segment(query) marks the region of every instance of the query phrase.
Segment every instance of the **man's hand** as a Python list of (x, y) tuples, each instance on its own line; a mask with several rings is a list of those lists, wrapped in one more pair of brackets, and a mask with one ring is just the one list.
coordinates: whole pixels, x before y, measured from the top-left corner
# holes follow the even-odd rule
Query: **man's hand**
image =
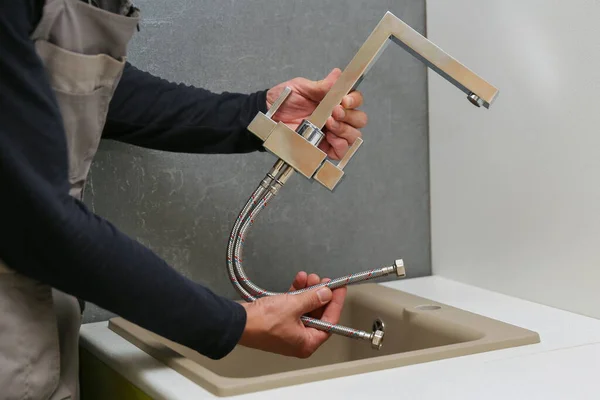
[[(341, 70), (335, 68), (325, 79), (318, 81), (313, 81), (303, 78), (296, 78), (278, 85), (267, 91), (267, 105), (269, 109), (287, 85), (293, 91), (273, 117), (274, 120), (284, 122), (292, 129), (296, 129), (302, 120), (310, 116), (318, 104), (322, 100), (341, 74)], [(324, 131), (326, 135), (324, 140), (320, 143), (319, 148), (326, 153), (329, 158), (338, 160), (342, 157), (357, 138), (361, 136), (359, 130), (367, 124), (367, 115), (362, 111), (355, 109), (362, 105), (363, 99), (361, 92), (354, 91), (343, 98), (341, 105), (336, 106), (331, 117), (327, 120)]]
[[(338, 323), (346, 294), (346, 288), (337, 289), (332, 292), (329, 288), (324, 287), (319, 289), (296, 295), (287, 294), (261, 298), (252, 303), (243, 304), (247, 313), (247, 323), (240, 342), (241, 345), (265, 351), (301, 358), (306, 358), (313, 354), (331, 335), (327, 333), (313, 328), (305, 327), (299, 318), (304, 315), (334, 323)], [(317, 284), (322, 280), (315, 274), (308, 275), (304, 272), (298, 273), (290, 290), (296, 290)]]

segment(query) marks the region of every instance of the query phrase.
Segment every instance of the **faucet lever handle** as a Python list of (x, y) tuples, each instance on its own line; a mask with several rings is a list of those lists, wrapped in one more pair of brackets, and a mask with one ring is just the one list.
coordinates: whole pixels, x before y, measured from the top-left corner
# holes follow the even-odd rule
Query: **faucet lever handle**
[(362, 138), (358, 137), (348, 150), (346, 153), (338, 163), (336, 167), (343, 171), (344, 168), (350, 160), (355, 154), (358, 149), (362, 144), (363, 142)]
[(290, 87), (285, 87), (278, 97), (266, 113), (258, 112), (247, 128), (251, 132), (263, 141), (266, 141), (278, 124), (272, 119), (272, 118), (277, 111), (289, 96), (292, 90)]
[(334, 189), (340, 181), (344, 175), (343, 169), (354, 155), (363, 142), (362, 138), (358, 138), (348, 150), (344, 156), (337, 165), (335, 165), (329, 161), (325, 161), (320, 167), (314, 175), (314, 179), (330, 190)]
[(282, 92), (278, 97), (273, 104), (269, 109), (265, 115), (269, 118), (272, 119), (273, 116), (280, 107), (291, 93), (291, 88), (286, 86)]

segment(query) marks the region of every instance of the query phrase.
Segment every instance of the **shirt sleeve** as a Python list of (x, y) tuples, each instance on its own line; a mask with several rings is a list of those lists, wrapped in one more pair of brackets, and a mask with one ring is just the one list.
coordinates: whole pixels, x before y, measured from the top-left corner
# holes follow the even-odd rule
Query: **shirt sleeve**
[(177, 272), (151, 251), (122, 233), (112, 224), (89, 211), (83, 203), (69, 196), (67, 145), (59, 109), (42, 64), (28, 35), (31, 28), (31, 10), (25, 1), (0, 1), (0, 131), (0, 259), (14, 271), (101, 306), (145, 328), (215, 359), (225, 356), (238, 342), (246, 323), (246, 312), (240, 304), (221, 297)]
[(262, 150), (262, 142), (246, 129), (248, 125), (259, 111), (266, 112), (266, 90), (250, 94), (231, 93), (227, 92), (217, 94), (204, 89), (165, 80), (126, 63), (124, 71), (111, 102), (103, 137), (153, 149), (189, 153), (245, 153)]

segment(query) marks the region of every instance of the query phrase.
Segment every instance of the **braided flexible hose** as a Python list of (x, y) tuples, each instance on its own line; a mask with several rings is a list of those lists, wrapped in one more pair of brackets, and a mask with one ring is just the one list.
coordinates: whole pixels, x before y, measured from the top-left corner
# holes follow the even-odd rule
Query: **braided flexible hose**
[(233, 258), (234, 248), (236, 241), (235, 239), (239, 231), (243, 219), (255, 205), (257, 201), (256, 198), (261, 198), (265, 190), (262, 186), (259, 186), (250, 197), (237, 218), (231, 233), (227, 248), (227, 263), (228, 273), (231, 282), (236, 290), (246, 302), (252, 302), (257, 299), (246, 291), (246, 290), (239, 282), (234, 269)]
[[(271, 192), (267, 192), (250, 213), (249, 217), (242, 223), (237, 236), (237, 241), (234, 247), (233, 262), (234, 260), (235, 273), (242, 286), (252, 294), (257, 297), (278, 295), (282, 293), (268, 291), (258, 286), (250, 281), (243, 268), (242, 253), (246, 235), (249, 229), (255, 221), (258, 214), (266, 207), (268, 203), (274, 196)], [(334, 289), (352, 284), (385, 276), (395, 272), (395, 267), (391, 266), (386, 266), (337, 278), (326, 283), (322, 283), (288, 293), (296, 295), (320, 287), (326, 286), (332, 289)]]
[[(250, 281), (245, 274), (241, 265), (241, 245), (245, 239), (245, 235), (248, 229), (252, 224), (256, 216), (265, 207), (268, 202), (274, 195), (270, 192), (266, 193), (257, 203), (256, 199), (265, 192), (259, 187), (255, 191), (244, 207), (237, 219), (228, 244), (228, 254), (227, 258), (229, 275), (231, 281), (238, 292), (246, 301), (251, 302), (255, 301), (257, 297), (270, 296), (277, 295), (282, 293), (269, 292), (261, 289)], [(371, 340), (372, 334), (365, 331), (355, 329), (304, 316), (301, 319), (305, 326), (312, 327), (327, 332), (358, 339)], [(287, 292), (290, 294), (298, 294), (319, 287), (324, 286), (324, 284), (320, 284), (297, 291)], [(258, 289), (258, 291), (249, 288), (249, 284)], [(240, 228), (246, 226), (242, 233)], [(238, 275), (236, 271), (241, 271), (242, 273)], [(252, 212), (248, 212), (251, 208)]]
[[(280, 185), (284, 184), (276, 178), (277, 173), (281, 171), (282, 166), (284, 171), (290, 167), (278, 162), (245, 204), (236, 221), (232, 230), (227, 248), (227, 266), (230, 279), (235, 288), (246, 301), (253, 302), (257, 297), (270, 296), (282, 294), (265, 290), (254, 284), (246, 275), (242, 265), (242, 257), (243, 246), (247, 232), (258, 215), (275, 195), (275, 191), (266, 190), (273, 181)], [(389, 266), (344, 276), (330, 281), (295, 291), (288, 292), (288, 294), (295, 295), (320, 287), (327, 286), (334, 289), (354, 283), (377, 278), (396, 272), (396, 266)], [(304, 316), (301, 318), (305, 326), (313, 327), (317, 329), (351, 338), (369, 340), (373, 340), (373, 333), (355, 329)]]

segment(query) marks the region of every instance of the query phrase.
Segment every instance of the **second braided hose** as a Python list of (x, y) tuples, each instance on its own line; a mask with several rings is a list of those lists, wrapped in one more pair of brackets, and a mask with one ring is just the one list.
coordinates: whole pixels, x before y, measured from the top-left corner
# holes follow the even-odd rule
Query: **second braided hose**
[[(258, 297), (279, 295), (283, 293), (267, 291), (254, 284), (246, 275), (242, 265), (242, 253), (246, 235), (258, 215), (275, 195), (276, 191), (284, 184), (276, 178), (290, 171), (290, 167), (278, 161), (272, 170), (253, 193), (238, 216), (232, 230), (227, 248), (227, 266), (230, 279), (235, 288), (246, 301), (253, 303)], [(299, 294), (319, 287), (328, 286), (331, 290), (351, 284), (376, 278), (396, 272), (396, 266), (388, 266), (345, 276), (323, 283), (295, 291), (287, 292), (291, 295)], [(304, 325), (328, 332), (352, 338), (367, 340), (372, 340), (374, 333), (370, 333), (312, 318), (303, 316), (302, 320)]]

